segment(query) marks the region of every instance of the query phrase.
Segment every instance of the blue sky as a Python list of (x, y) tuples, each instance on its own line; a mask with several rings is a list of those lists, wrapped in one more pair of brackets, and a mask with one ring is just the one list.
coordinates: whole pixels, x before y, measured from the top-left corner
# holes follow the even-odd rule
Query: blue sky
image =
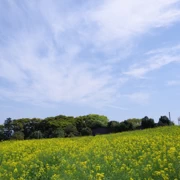
[(177, 119), (180, 115), (179, 103), (180, 97), (180, 0), (148, 0), (144, 1), (140, 0), (98, 0), (75, 0), (30, 0), (19, 1), (15, 0), (0, 0), (0, 58), (0, 124), (8, 117), (14, 118), (30, 117), (28, 118), (37, 117), (42, 118), (62, 114), (76, 116), (94, 113), (106, 115), (111, 120), (123, 121), (128, 118), (141, 118), (146, 115), (155, 119), (156, 123), (161, 115), (167, 115), (170, 110), (173, 122), (177, 123)]

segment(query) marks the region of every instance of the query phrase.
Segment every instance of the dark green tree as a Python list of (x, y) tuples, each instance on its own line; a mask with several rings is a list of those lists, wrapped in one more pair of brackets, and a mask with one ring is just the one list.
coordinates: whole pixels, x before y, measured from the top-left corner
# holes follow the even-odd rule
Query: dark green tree
[(82, 129), (81, 132), (82, 137), (83, 136), (87, 136), (92, 135), (92, 130), (88, 127), (86, 127)]
[(0, 125), (0, 141), (4, 140), (5, 139), (4, 132), (4, 126), (2, 125)]
[(75, 120), (75, 124), (77, 129), (80, 134), (82, 130), (84, 128), (86, 128), (85, 118), (82, 116), (78, 116), (80, 117), (76, 117)]
[(141, 123), (142, 119), (132, 118), (131, 119), (127, 119), (128, 122), (132, 123), (133, 127), (133, 129), (135, 129), (141, 126)]
[(11, 139), (16, 140), (23, 140), (24, 138), (24, 133), (20, 131), (16, 131), (18, 132), (14, 132), (14, 133), (11, 138)]
[(125, 123), (124, 122), (120, 122), (119, 127), (119, 132), (127, 131), (127, 128)]
[(106, 116), (95, 114), (89, 114), (89, 115), (77, 117), (80, 118), (81, 118), (82, 122), (84, 122), (86, 127), (88, 127), (92, 129), (93, 128), (103, 127), (107, 127), (108, 123), (108, 118)]
[(12, 119), (11, 118), (7, 118), (4, 122), (4, 133), (5, 139), (10, 139), (11, 135), (12, 137), (12, 132), (13, 128)]
[(159, 119), (158, 125), (161, 126), (168, 126), (173, 125), (173, 122), (169, 120), (170, 119), (166, 116), (161, 116)]
[(148, 128), (153, 128), (155, 126), (154, 119), (150, 118), (149, 119), (146, 115), (143, 119), (142, 117), (141, 126), (143, 129)]
[(65, 133), (63, 129), (62, 128), (58, 128), (58, 129), (53, 130), (52, 135), (50, 137), (54, 138), (59, 137), (57, 138), (64, 137), (65, 137)]
[(115, 133), (120, 131), (120, 123), (117, 121), (110, 121), (109, 123), (108, 121), (108, 126), (107, 126), (110, 130), (111, 132), (115, 132)]
[(33, 131), (29, 137), (29, 139), (42, 139), (43, 137), (43, 135), (41, 131), (34, 131), (34, 133)]
[(79, 132), (77, 130), (76, 126), (75, 126), (71, 124), (69, 124), (69, 125), (65, 127), (64, 132), (65, 130), (65, 137), (69, 137), (78, 136), (79, 134)]

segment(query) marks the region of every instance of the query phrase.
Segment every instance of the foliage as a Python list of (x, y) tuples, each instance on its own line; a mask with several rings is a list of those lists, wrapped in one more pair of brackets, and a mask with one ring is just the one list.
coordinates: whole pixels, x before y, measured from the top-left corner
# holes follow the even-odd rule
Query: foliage
[(23, 125), (23, 130), (25, 137), (25, 139), (28, 139), (31, 134), (35, 131), (38, 131), (40, 127), (40, 125), (41, 119), (37, 118), (30, 119), (28, 118), (24, 118), (22, 119), (14, 120)]
[[(5, 120), (4, 125), (0, 125), (0, 140), (8, 140), (16, 137), (12, 137), (14, 132), (22, 132), (24, 139), (39, 138), (46, 138), (65, 137), (69, 137), (85, 135), (98, 134), (116, 133), (118, 132), (129, 131), (142, 128), (150, 128), (158, 126), (173, 125), (173, 123), (165, 116), (161, 116), (158, 124), (155, 124), (153, 119), (149, 118), (146, 115), (144, 118), (140, 119), (135, 118), (126, 120), (121, 122), (115, 121), (109, 121), (107, 117), (103, 115), (93, 114), (88, 114), (90, 115), (80, 116), (75, 118), (72, 116), (59, 115), (54, 117), (48, 117), (44, 119), (34, 118), (31, 119), (29, 118), (14, 119), (8, 118)], [(21, 138), (19, 133), (16, 135), (19, 136), (17, 139)], [(37, 133), (40, 132), (40, 134)]]
[(79, 132), (81, 132), (83, 128), (87, 127), (86, 124), (85, 120), (85, 116), (78, 116), (80, 117), (76, 117), (75, 120), (76, 127)]
[(158, 125), (159, 124), (161, 126), (173, 125), (173, 121), (172, 123), (167, 116), (161, 116), (159, 119)]
[(145, 180), (149, 179), (166, 180), (178, 180), (180, 176), (180, 127), (176, 126), (169, 127), (163, 127), (152, 129), (146, 129), (142, 131), (136, 131), (112, 134), (92, 137), (93, 136), (72, 139), (68, 138), (44, 139), (36, 140), (16, 141), (12, 142), (8, 141), (4, 142), (0, 142), (0, 179), (4, 180), (15, 179), (19, 180), (28, 179), (38, 180), (42, 179), (57, 180), (61, 179), (68, 180), (79, 179), (104, 180), (108, 179), (115, 180), (119, 179), (126, 180), (140, 179)]
[(132, 123), (133, 127), (133, 129), (135, 129), (139, 127), (140, 126), (141, 126), (142, 119), (133, 118), (131, 119), (127, 119), (128, 122)]
[(0, 125), (0, 132), (4, 132), (4, 125)]
[(108, 127), (111, 131), (112, 132), (119, 132), (120, 130), (120, 123), (116, 121), (111, 121), (109, 122), (108, 123)]
[(12, 119), (11, 118), (7, 118), (4, 122), (4, 138), (7, 140), (11, 138), (13, 126), (12, 125)]
[(0, 132), (0, 141), (3, 141), (5, 139), (4, 134), (5, 133)]
[(85, 124), (87, 127), (91, 128), (106, 127), (108, 123), (108, 118), (106, 116), (94, 114), (89, 114), (89, 115), (77, 117), (80, 119), (82, 119), (82, 120)]
[(18, 132), (14, 132), (14, 133), (11, 138), (11, 139), (16, 140), (23, 140), (24, 138), (24, 133), (20, 131), (16, 131)]
[(144, 118), (142, 118), (141, 126), (143, 129), (148, 128), (153, 128), (155, 126), (154, 119), (150, 118), (149, 119), (146, 115)]
[(119, 132), (122, 132), (127, 130), (127, 128), (124, 122), (121, 122), (119, 125)]
[(9, 131), (12, 129), (12, 119), (11, 118), (7, 118), (4, 122), (4, 128)]
[(31, 139), (39, 139), (43, 138), (43, 135), (41, 131), (34, 131), (34, 133), (33, 131), (29, 137)]
[(93, 135), (92, 134), (92, 130), (88, 127), (86, 127), (82, 129), (81, 134), (83, 136)]
[(79, 132), (77, 130), (76, 126), (75, 126), (71, 124), (67, 126), (66, 126), (64, 130), (65, 132), (65, 137), (71, 137), (78, 136)]
[(126, 120), (122, 122), (121, 122), (119, 126), (119, 132), (126, 131), (134, 130), (133, 129), (133, 124), (130, 122)]
[(57, 128), (59, 129), (55, 129), (52, 133), (51, 137), (54, 137), (52, 138), (56, 137), (60, 138), (61, 137), (65, 137), (65, 133), (63, 129), (61, 128)]

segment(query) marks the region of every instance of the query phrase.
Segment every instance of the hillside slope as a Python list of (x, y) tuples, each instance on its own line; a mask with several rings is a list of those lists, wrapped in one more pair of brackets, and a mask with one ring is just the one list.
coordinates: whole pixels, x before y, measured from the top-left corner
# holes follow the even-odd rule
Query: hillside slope
[(84, 180), (93, 179), (106, 179), (115, 180), (120, 179), (124, 180), (129, 179), (171, 179), (180, 179), (180, 127), (176, 126), (169, 127), (165, 127), (114, 134), (91, 137), (56, 139), (30, 140), (22, 141), (9, 141), (0, 143), (0, 179), (7, 180), (19, 179), (20, 180), (26, 179), (43, 180), (49, 179), (53, 180), (60, 179), (66, 180), (73, 179), (80, 179)]

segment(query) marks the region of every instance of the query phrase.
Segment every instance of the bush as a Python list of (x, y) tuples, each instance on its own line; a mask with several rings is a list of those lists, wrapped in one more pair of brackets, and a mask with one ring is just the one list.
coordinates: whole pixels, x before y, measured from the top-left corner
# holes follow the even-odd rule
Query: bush
[(2, 132), (0, 132), (0, 141), (4, 140), (5, 138), (4, 133)]
[(166, 116), (161, 116), (159, 119), (158, 125), (161, 126), (167, 126), (174, 125), (174, 123), (170, 121), (168, 117)]
[(43, 135), (41, 131), (34, 131), (34, 133), (33, 131), (29, 137), (31, 139), (39, 139), (43, 138)]
[(11, 139), (16, 140), (24, 140), (24, 133), (20, 131), (16, 131), (18, 132), (14, 132), (14, 133), (11, 138)]
[(108, 123), (108, 128), (109, 128), (111, 132), (119, 132), (120, 130), (120, 123), (116, 121), (111, 121), (109, 122)]
[(92, 130), (88, 127), (84, 128), (83, 128), (81, 132), (81, 135), (84, 136), (92, 135)]
[(55, 130), (52, 132), (51, 138), (52, 137), (64, 137), (65, 135), (65, 133), (63, 129), (59, 128)]
[(125, 131), (133, 130), (133, 124), (130, 122), (126, 120), (122, 122), (119, 124), (119, 130), (120, 132)]
[(144, 118), (142, 118), (141, 126), (143, 129), (148, 128), (153, 128), (155, 126), (154, 119), (150, 118), (149, 119), (146, 115)]
[(69, 124), (71, 125), (66, 126), (64, 130), (65, 132), (65, 136), (67, 137), (71, 136), (70, 137), (74, 136), (78, 136), (79, 135), (79, 131), (78, 133), (76, 126)]
[(75, 137), (75, 136), (72, 132), (68, 134), (67, 137)]

